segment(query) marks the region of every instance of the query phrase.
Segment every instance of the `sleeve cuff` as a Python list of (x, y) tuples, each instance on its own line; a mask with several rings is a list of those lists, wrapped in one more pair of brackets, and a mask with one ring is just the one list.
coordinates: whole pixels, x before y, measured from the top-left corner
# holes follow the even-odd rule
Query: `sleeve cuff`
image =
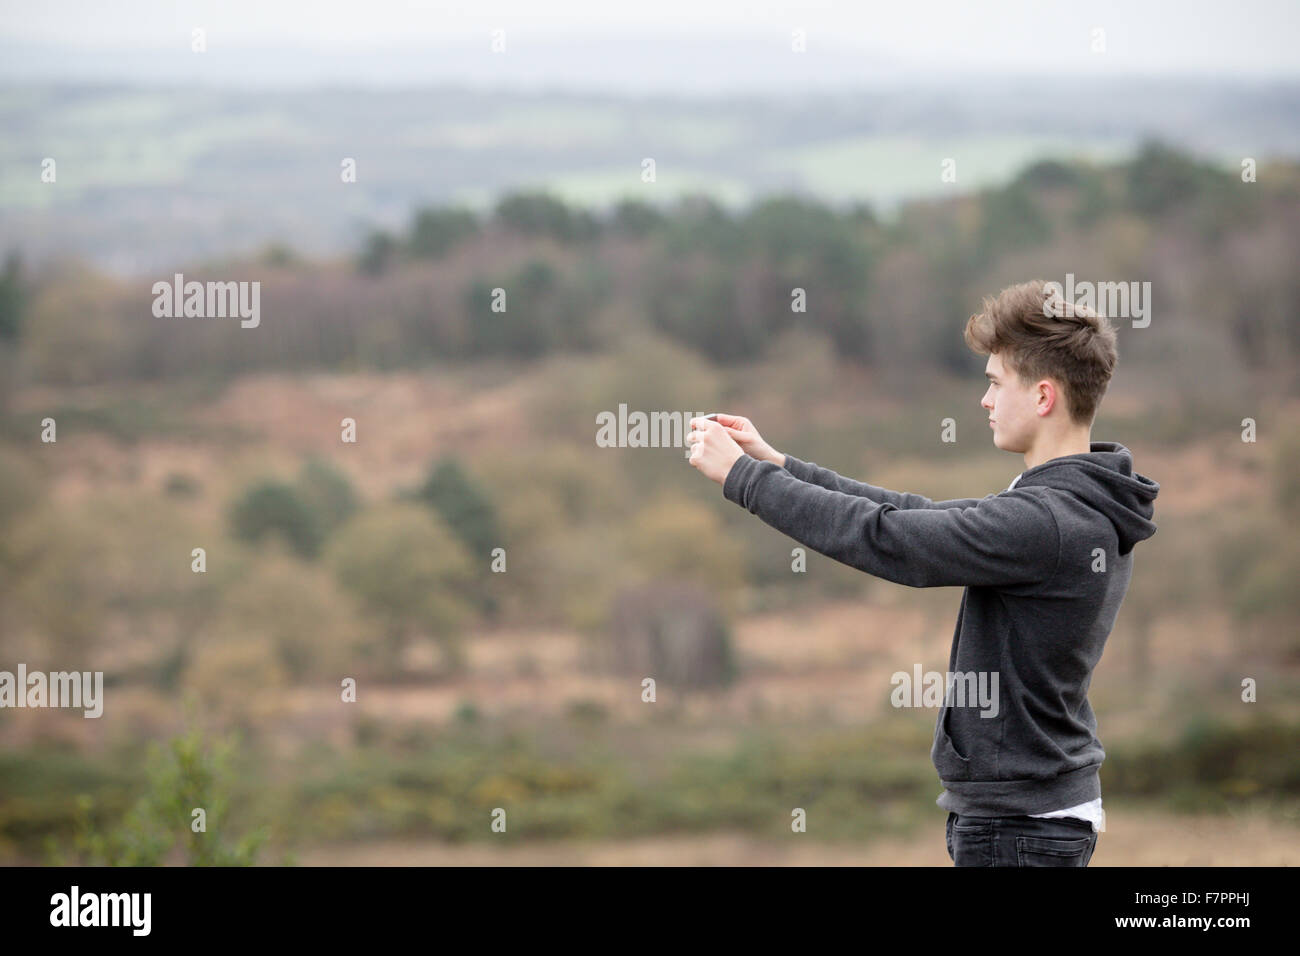
[(786, 452), (784, 453), (785, 459), (785, 469), (797, 478), (807, 481), (805, 474), (808, 465), (802, 460)]
[(765, 471), (779, 468), (775, 463), (760, 461), (747, 455), (742, 455), (733, 464), (723, 483), (723, 494), (729, 500), (743, 507), (747, 507), (746, 503), (752, 496), (746, 493), (753, 482), (760, 478)]

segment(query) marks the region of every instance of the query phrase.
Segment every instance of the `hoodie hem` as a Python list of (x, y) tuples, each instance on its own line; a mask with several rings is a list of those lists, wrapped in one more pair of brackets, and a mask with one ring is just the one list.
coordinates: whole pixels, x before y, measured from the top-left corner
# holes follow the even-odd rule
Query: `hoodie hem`
[(935, 800), (939, 807), (952, 812), (976, 816), (993, 816), (1024, 815), (1049, 812), (1078, 805), (1101, 797), (1098, 763), (1062, 774), (1051, 780), (1028, 779), (1001, 781), (940, 781), (946, 790)]

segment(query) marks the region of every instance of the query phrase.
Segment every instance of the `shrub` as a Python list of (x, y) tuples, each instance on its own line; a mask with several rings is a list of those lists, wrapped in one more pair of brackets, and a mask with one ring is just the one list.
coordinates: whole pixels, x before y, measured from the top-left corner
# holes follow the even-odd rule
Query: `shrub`
[(299, 496), (314, 512), (323, 534), (327, 535), (337, 527), (343, 524), (358, 510), (359, 502), (352, 485), (345, 475), (326, 460), (312, 457), (302, 466), (296, 486)]
[(319, 551), (325, 533), (319, 517), (291, 485), (267, 479), (249, 488), (230, 510), (230, 523), (233, 536), (239, 540), (250, 543), (258, 543), (268, 534), (275, 533), (283, 536), (295, 553), (304, 558), (314, 558)]
[(438, 518), (423, 507), (409, 503), (396, 503), (373, 508), (351, 520), (330, 542), (325, 558), (340, 584), (357, 598), (363, 608), (382, 623), (382, 640), (368, 648), (389, 676), (402, 672), (404, 652), (410, 639), (417, 635), (431, 637), (439, 643), (455, 666), (459, 666), (458, 632), (471, 613), (463, 596), (473, 585), (475, 567), (456, 538)]
[[(208, 744), (196, 729), (171, 740), (164, 751), (151, 747), (144, 794), (116, 825), (105, 831), (93, 824), (96, 806), (92, 797), (80, 797), (76, 833), (69, 848), (47, 843), (47, 854), (55, 865), (157, 866), (171, 861), (178, 851), (183, 853), (183, 861), (190, 866), (252, 866), (269, 833), (264, 827), (237, 836), (228, 825), (230, 762), (238, 743), (232, 737)], [(194, 825), (196, 807), (205, 811), (204, 829), (196, 832)]]

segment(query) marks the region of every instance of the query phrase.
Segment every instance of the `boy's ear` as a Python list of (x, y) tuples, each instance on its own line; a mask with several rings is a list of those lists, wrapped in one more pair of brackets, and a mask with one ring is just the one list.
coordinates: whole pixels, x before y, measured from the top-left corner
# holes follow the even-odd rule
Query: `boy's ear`
[(1052, 408), (1055, 409), (1063, 400), (1063, 393), (1061, 388), (1054, 382), (1049, 379), (1045, 379), (1039, 382), (1039, 389), (1040, 395), (1045, 394), (1051, 398), (1052, 402)]

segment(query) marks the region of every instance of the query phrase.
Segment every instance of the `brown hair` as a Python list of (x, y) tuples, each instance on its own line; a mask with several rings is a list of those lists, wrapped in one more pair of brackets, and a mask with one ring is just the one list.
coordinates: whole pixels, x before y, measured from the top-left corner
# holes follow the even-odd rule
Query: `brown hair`
[(981, 312), (969, 318), (963, 335), (968, 346), (979, 354), (1000, 353), (1003, 363), (1025, 383), (1051, 377), (1063, 388), (1072, 423), (1091, 425), (1118, 360), (1115, 329), (1106, 318), (1090, 308), (1070, 302), (1045, 281), (1035, 280), (1004, 288), (997, 296), (985, 296)]

